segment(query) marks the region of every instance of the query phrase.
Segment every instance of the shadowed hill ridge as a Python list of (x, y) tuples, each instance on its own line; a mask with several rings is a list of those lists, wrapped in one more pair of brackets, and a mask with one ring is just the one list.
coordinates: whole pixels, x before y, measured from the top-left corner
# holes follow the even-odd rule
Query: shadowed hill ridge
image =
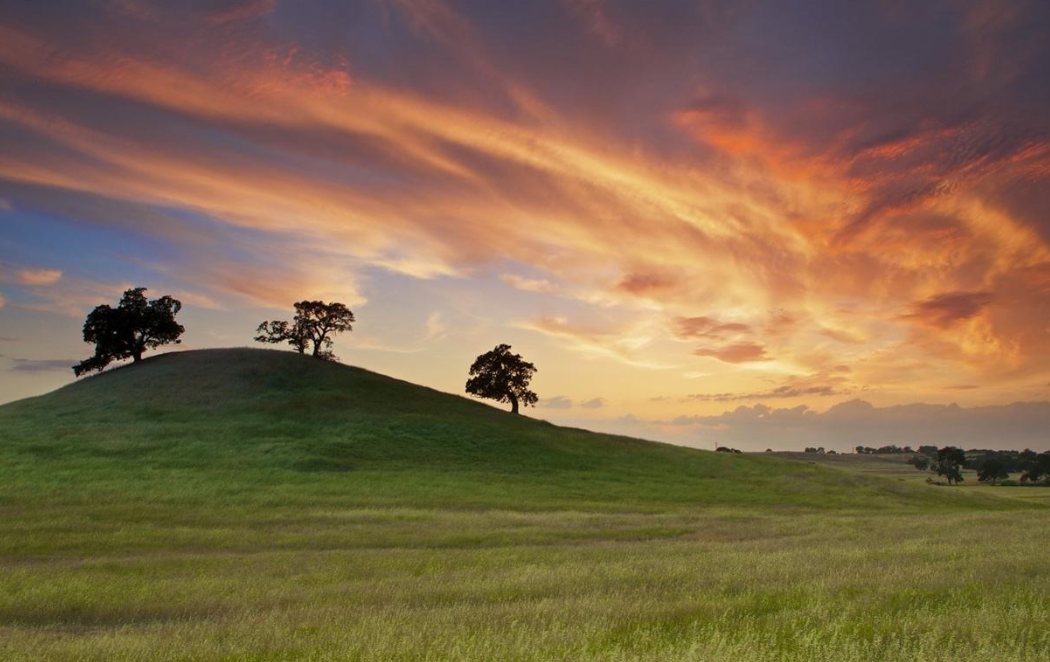
[(560, 427), (506, 413), (480, 403), (355, 368), (271, 350), (233, 349), (169, 353), (74, 383), (49, 394), (0, 407), (0, 452), (8, 499), (30, 498), (42, 490), (60, 500), (135, 498), (231, 506), (270, 501), (284, 505), (388, 505), (536, 509), (581, 507), (635, 510), (676, 505), (804, 507), (808, 508), (1009, 507), (1005, 500), (967, 495), (771, 458), (714, 453)]

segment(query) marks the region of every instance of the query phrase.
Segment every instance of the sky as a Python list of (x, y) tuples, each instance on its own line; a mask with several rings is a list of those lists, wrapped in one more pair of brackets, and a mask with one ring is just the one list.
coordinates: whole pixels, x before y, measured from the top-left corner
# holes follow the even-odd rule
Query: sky
[(1050, 42), (1050, 4), (1037, 0), (824, 1), (432, 0), (0, 0), (0, 402), (41, 394), (73, 380), (71, 365), (92, 353), (80, 336), (85, 313), (136, 285), (183, 301), (184, 348), (247, 346), (262, 319), (289, 318), (293, 301), (321, 298), (351, 305), (359, 322), (334, 348), (342, 361), (459, 394), (474, 356), (505, 342), (537, 365), (538, 408), (527, 413), (552, 421), (706, 448), (725, 443), (747, 450), (952, 442), (969, 447), (1050, 449)]

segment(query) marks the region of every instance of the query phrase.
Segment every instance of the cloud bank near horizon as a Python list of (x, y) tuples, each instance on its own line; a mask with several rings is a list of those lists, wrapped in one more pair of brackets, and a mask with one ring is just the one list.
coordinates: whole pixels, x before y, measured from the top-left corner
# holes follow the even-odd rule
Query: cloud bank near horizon
[(603, 421), (602, 430), (710, 449), (716, 446), (729, 446), (748, 451), (779, 450), (801, 450), (806, 447), (824, 447), (828, 450), (851, 451), (857, 446), (879, 447), (893, 444), (915, 448), (921, 445), (953, 445), (969, 449), (1047, 449), (1050, 426), (1050, 401), (1018, 402), (1002, 405), (963, 407), (957, 404), (939, 405), (921, 403), (879, 407), (859, 398), (832, 406), (822, 413), (803, 405), (789, 408), (776, 408), (761, 404), (737, 407), (717, 415), (683, 415), (670, 420), (650, 421), (630, 416)]

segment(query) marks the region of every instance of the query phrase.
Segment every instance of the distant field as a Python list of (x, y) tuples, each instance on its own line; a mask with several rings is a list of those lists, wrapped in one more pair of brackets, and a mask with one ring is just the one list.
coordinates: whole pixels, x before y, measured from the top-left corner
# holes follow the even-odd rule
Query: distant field
[(0, 407), (0, 660), (153, 661), (405, 660), (582, 661), (1050, 660), (1050, 509), (1027, 497), (1042, 488), (940, 488), (883, 464), (710, 453), (559, 428), (363, 371), (315, 362), (285, 353), (246, 351), (182, 352), (90, 379), (44, 397)]
[[(825, 454), (794, 452), (776, 452), (765, 455), (854, 471), (869, 475), (909, 482), (924, 483), (929, 479), (943, 482), (943, 480), (930, 471), (919, 471), (913, 466), (907, 463), (910, 455), (898, 454), (856, 454), (848, 453)], [(976, 471), (965, 468), (962, 472), (964, 479), (962, 484), (951, 489), (982, 495), (1021, 500), (1050, 506), (1050, 489), (1044, 486), (1033, 485), (995, 486), (979, 483)], [(1020, 474), (1015, 474), (1010, 477), (1016, 481), (1020, 481)]]
[(896, 476), (901, 475), (923, 478), (931, 474), (920, 472), (906, 462), (911, 455), (897, 454), (864, 454), (842, 453), (827, 454), (796, 452), (774, 452), (760, 454), (766, 456), (817, 463), (823, 465), (871, 474)]

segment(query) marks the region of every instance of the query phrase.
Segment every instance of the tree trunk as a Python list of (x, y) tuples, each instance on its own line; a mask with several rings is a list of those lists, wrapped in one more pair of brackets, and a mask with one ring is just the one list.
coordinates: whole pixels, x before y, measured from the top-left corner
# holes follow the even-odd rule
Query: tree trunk
[(141, 361), (143, 353), (146, 347), (145, 342), (146, 334), (134, 333), (132, 337), (133, 343), (132, 355), (133, 363), (137, 363)]
[(511, 414), (519, 414), (519, 405), (518, 398), (513, 394), (508, 394), (511, 401), (512, 407)]
[(311, 339), (313, 346), (312, 356), (316, 358), (319, 354), (324, 346), (325, 339), (327, 335), (327, 332), (323, 332), (317, 337)]

